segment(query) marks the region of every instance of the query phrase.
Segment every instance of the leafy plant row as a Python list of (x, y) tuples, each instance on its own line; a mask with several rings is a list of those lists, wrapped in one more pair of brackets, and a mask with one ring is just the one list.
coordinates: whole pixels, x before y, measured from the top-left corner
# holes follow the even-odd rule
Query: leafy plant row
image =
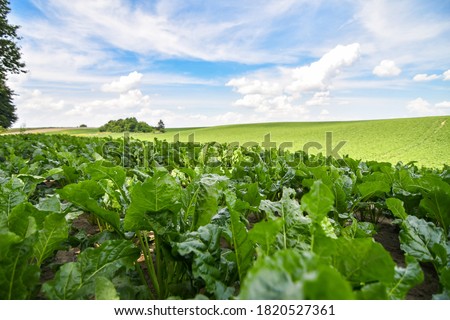
[[(138, 141), (35, 135), (1, 136), (0, 163), (0, 299), (168, 299), (404, 299), (409, 290), (423, 282), (422, 263), (432, 264), (439, 278), (440, 288), (433, 298), (448, 299), (450, 292), (450, 174), (448, 165), (441, 170), (418, 168), (413, 164), (364, 162), (347, 157), (338, 160), (318, 155), (282, 152), (254, 147), (245, 149), (223, 144), (200, 145), (154, 141), (151, 145)], [(399, 238), (405, 257), (405, 267), (398, 266), (381, 244), (374, 241), (378, 219), (389, 218), (400, 229)], [(95, 227), (96, 233), (89, 233), (77, 225), (86, 220)], [(66, 252), (75, 252), (72, 261), (62, 261), (57, 257)]]

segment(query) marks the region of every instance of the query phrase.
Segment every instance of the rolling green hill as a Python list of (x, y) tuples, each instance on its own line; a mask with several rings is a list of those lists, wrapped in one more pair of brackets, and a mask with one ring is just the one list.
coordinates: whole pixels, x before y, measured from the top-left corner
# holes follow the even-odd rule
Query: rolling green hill
[[(318, 144), (308, 150), (313, 153), (321, 152), (326, 153), (326, 133), (331, 131), (332, 135), (331, 149), (335, 148), (340, 141), (346, 141), (345, 145), (337, 152), (341, 155), (348, 154), (352, 157), (367, 160), (371, 160), (395, 162), (401, 161), (405, 162), (417, 161), (419, 165), (440, 167), (444, 164), (450, 164), (450, 116), (413, 118), (384, 120), (337, 122), (294, 122), (233, 125), (199, 128), (191, 128), (169, 129), (165, 134), (133, 134), (132, 137), (144, 140), (165, 139), (169, 142), (174, 141), (174, 136), (179, 133), (179, 140), (185, 142), (192, 138), (195, 142), (236, 142), (241, 145), (247, 142), (255, 142), (261, 144), (264, 140), (266, 135), (271, 134), (270, 139), (278, 148), (283, 142), (292, 143), (294, 150), (301, 150), (308, 142), (317, 142), (323, 147), (319, 151)], [(120, 137), (122, 134), (101, 134), (92, 129), (73, 129), (60, 132), (54, 131), (49, 134), (66, 133), (70, 134)]]

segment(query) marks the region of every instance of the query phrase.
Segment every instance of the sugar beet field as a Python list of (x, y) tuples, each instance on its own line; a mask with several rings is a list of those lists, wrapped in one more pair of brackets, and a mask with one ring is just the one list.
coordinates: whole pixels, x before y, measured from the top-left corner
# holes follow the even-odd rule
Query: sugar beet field
[[(450, 150), (448, 146), (450, 139), (450, 116), (440, 116), (430, 117), (361, 121), (325, 122), (291, 122), (230, 125), (196, 128), (170, 128), (164, 133), (130, 133), (131, 137), (144, 141), (163, 140), (170, 142), (177, 141), (207, 143), (214, 141), (220, 143), (233, 143), (242, 145), (254, 142), (264, 147), (270, 145), (285, 148), (291, 151), (302, 150), (309, 145), (309, 153), (327, 155), (327, 151), (337, 150), (340, 155), (349, 155), (353, 158), (365, 161), (376, 161), (396, 163), (400, 161), (406, 163), (415, 161), (418, 166), (435, 167), (441, 168), (443, 164), (449, 164)], [(67, 134), (79, 136), (86, 136), (123, 138), (124, 133), (104, 133), (95, 128), (85, 128), (63, 129), (49, 128), (47, 134)], [(342, 140), (346, 143), (341, 148), (337, 147)], [(326, 148), (328, 142), (331, 148)]]
[(394, 163), (354, 159), (348, 156), (335, 158), (324, 155), (264, 148), (260, 146), (244, 147), (225, 143), (199, 143), (128, 140), (105, 137), (78, 137), (67, 135), (19, 134), (0, 136), (0, 299), (368, 299), (450, 299), (450, 167), (446, 165), (434, 168), (421, 167), (414, 163)]

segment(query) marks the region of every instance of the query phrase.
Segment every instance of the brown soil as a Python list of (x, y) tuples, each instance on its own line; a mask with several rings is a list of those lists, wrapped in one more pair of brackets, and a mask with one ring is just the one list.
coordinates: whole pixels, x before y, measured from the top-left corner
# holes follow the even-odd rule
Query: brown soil
[[(377, 234), (373, 237), (377, 242), (381, 243), (386, 250), (389, 251), (395, 263), (401, 267), (405, 267), (405, 263), (404, 252), (400, 249), (399, 232), (399, 227), (390, 223), (393, 221), (385, 220), (377, 224)], [(433, 294), (438, 294), (440, 289), (438, 276), (434, 268), (431, 264), (420, 264), (424, 273), (424, 279), (423, 283), (410, 290), (406, 298), (409, 300), (427, 300), (431, 299)]]
[[(52, 127), (50, 128), (34, 128), (24, 129), (26, 130), (22, 132), (24, 133), (46, 133), (65, 130), (77, 129), (73, 127)], [(11, 129), (1, 133), (0, 134), (1, 135), (20, 134), (22, 134), (21, 133), (20, 129)]]
[(76, 219), (72, 222), (72, 228), (79, 231), (83, 230), (88, 235), (94, 235), (100, 232), (100, 231), (97, 225), (91, 222), (92, 218), (87, 214), (86, 213), (82, 214)]
[[(74, 247), (67, 250), (58, 250), (53, 258), (51, 258), (51, 261), (42, 267), (40, 280), (42, 284), (43, 283), (50, 280), (54, 278), (56, 270), (62, 265), (69, 262), (73, 262), (77, 261), (77, 257), (80, 252), (80, 248)], [(96, 235), (99, 231), (98, 226), (90, 222), (89, 215), (83, 214), (76, 219), (72, 222), (73, 231), (79, 231), (83, 230), (87, 235)]]
[[(400, 248), (399, 233), (399, 226), (392, 224), (392, 220), (384, 219), (376, 225), (377, 233), (374, 237), (375, 241), (379, 242), (391, 255), (395, 263), (399, 266), (406, 267), (404, 253)], [(424, 273), (424, 279), (423, 283), (410, 290), (406, 298), (409, 300), (428, 300), (432, 299), (432, 295), (440, 292), (439, 278), (434, 268), (431, 264), (420, 264)], [(54, 267), (70, 262), (76, 261), (77, 257), (80, 252), (79, 248), (72, 248), (67, 251), (58, 251), (52, 260), (52, 262), (41, 270), (41, 284), (53, 278), (55, 273)], [(99, 232), (98, 226), (92, 223), (87, 214), (83, 214), (73, 221), (72, 227), (76, 230), (84, 230), (89, 235), (93, 235)], [(138, 261), (145, 272), (146, 267), (145, 260), (141, 258)], [(257, 217), (249, 217), (249, 221), (253, 224)], [(227, 247), (230, 245), (222, 238), (221, 241)], [(37, 297), (41, 299), (45, 297)]]

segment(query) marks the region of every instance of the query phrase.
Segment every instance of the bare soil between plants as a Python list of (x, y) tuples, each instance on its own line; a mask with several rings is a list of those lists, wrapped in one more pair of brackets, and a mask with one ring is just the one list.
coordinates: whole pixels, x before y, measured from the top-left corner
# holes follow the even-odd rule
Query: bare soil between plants
[[(391, 220), (385, 219), (377, 224), (377, 233), (374, 237), (375, 241), (379, 242), (388, 251), (389, 251), (395, 263), (400, 266), (405, 268), (405, 259), (404, 252), (400, 249), (399, 230), (399, 226), (392, 224)], [(424, 264), (420, 263), (424, 274), (424, 281), (419, 285), (410, 290), (406, 298), (409, 300), (431, 300), (433, 294), (438, 294), (440, 289), (439, 280), (438, 276), (434, 268), (431, 264)]]
[[(377, 233), (374, 237), (375, 241), (379, 242), (391, 255), (395, 263), (401, 267), (405, 267), (405, 259), (404, 252), (400, 249), (399, 232), (399, 227), (393, 223), (388, 219), (384, 219), (377, 224)], [(438, 275), (431, 264), (420, 264), (424, 273), (424, 280), (421, 284), (410, 290), (406, 298), (408, 300), (428, 300), (432, 299), (432, 295), (439, 293), (440, 288)], [(43, 282), (48, 281), (54, 277), (57, 267), (66, 263), (76, 261), (77, 256), (80, 252), (79, 248), (71, 248), (66, 251), (58, 251), (51, 263), (42, 269), (41, 280)], [(82, 215), (74, 221), (74, 226), (77, 231), (84, 230), (86, 234), (91, 236), (99, 232), (98, 227), (90, 222), (87, 215)]]

